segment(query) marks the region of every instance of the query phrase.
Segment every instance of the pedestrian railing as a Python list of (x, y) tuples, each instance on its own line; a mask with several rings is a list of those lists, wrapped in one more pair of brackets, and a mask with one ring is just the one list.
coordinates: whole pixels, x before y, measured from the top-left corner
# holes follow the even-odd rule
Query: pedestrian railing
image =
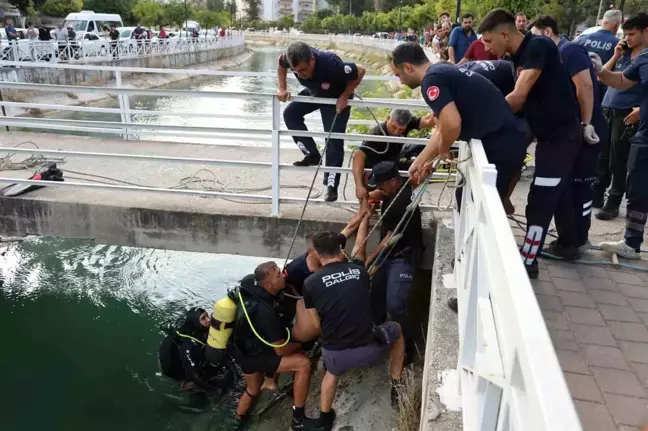
[(9, 61), (18, 63), (17, 66), (21, 66), (25, 62), (80, 62), (107, 61), (125, 58), (130, 58), (211, 50), (244, 44), (243, 38), (239, 36), (217, 38), (213, 37), (156, 39), (152, 40), (121, 39), (117, 41), (111, 41), (106, 39), (69, 41), (64, 42), (50, 41), (37, 41), (24, 39), (19, 41), (5, 42), (1, 45), (0, 61)]
[(457, 287), (460, 347), (459, 356), (460, 389), (462, 394), (464, 430), (581, 431), (581, 426), (533, 290), (528, 278), (495, 185), (497, 172), (494, 166), (488, 163), (481, 142), (473, 140), (470, 144), (461, 142), (459, 160), (469, 159), (459, 165), (465, 176), (460, 213), (455, 212), (455, 258), (454, 275)]
[[(460, 348), (459, 365), (465, 430), (580, 431), (578, 420), (543, 320), (525, 272), (495, 186), (495, 168), (488, 164), (480, 142), (474, 140), (470, 145), (462, 144), (461, 159), (473, 155), (460, 166), (466, 177), (461, 214), (456, 216), (456, 276), (459, 296)], [(207, 138), (220, 137), (264, 143), (272, 149), (270, 160), (259, 162), (205, 158), (126, 154), (122, 153), (14, 148), (7, 144), (0, 148), (0, 152), (130, 161), (146, 161), (269, 170), (272, 187), (270, 195), (264, 195), (91, 183), (51, 182), (47, 187), (65, 187), (243, 199), (271, 203), (271, 216), (280, 217), (282, 203), (304, 204), (305, 198), (282, 195), (281, 185), (285, 176), (297, 171), (315, 173), (315, 167), (298, 167), (281, 161), (281, 142), (295, 136), (310, 136), (323, 143), (327, 132), (286, 130), (282, 125), (282, 105), (273, 93), (255, 93), (125, 88), (120, 77), (129, 72), (217, 76), (274, 77), (275, 72), (246, 72), (127, 68), (86, 65), (83, 70), (113, 71), (117, 79), (114, 87), (48, 85), (40, 84), (0, 82), (0, 89), (24, 92), (94, 93), (115, 96), (119, 107), (67, 106), (39, 103), (3, 101), (0, 106), (114, 114), (119, 114), (119, 121), (42, 118), (19, 116), (0, 116), (0, 126), (56, 131), (68, 131), (119, 136), (128, 139), (171, 136), (188, 138), (194, 143), (209, 144)], [(138, 123), (135, 116), (230, 118), (242, 118), (246, 116), (221, 112), (182, 112), (133, 109), (130, 102), (132, 96), (252, 99), (271, 104), (271, 115), (264, 118), (269, 126), (263, 128), (209, 127)], [(353, 109), (381, 108), (428, 109), (422, 100), (399, 100), (355, 99), (348, 102)], [(426, 140), (418, 139), (333, 132), (330, 137), (344, 139), (347, 147), (368, 139), (381, 142), (424, 144)], [(292, 101), (335, 105), (336, 100), (293, 95)], [(308, 203), (342, 206), (358, 206), (356, 201), (325, 202), (321, 199), (311, 199)], [(321, 172), (351, 174), (350, 168), (322, 166)], [(0, 177), (0, 183), (42, 184), (34, 181)], [(80, 66), (65, 64), (47, 64), (53, 69), (72, 69)], [(378, 76), (366, 76), (366, 80), (392, 79)], [(438, 209), (430, 205), (421, 205), (423, 211)], [(259, 120), (260, 116), (249, 114), (249, 119)], [(24, 67), (41, 67), (26, 62)]]

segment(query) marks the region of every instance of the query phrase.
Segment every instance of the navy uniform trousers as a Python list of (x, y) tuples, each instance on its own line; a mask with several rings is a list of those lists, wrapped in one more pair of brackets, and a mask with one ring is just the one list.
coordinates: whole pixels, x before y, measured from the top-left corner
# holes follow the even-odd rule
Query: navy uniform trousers
[[(347, 124), (350, 116), (350, 107), (348, 107), (338, 115), (334, 125), (333, 122), (336, 112), (336, 105), (306, 103), (293, 101), (288, 105), (283, 114), (286, 127), (291, 130), (295, 130), (308, 131), (303, 117), (319, 109), (321, 115), (324, 131), (329, 132), (333, 127), (333, 133), (345, 133)], [(344, 141), (341, 139), (331, 139), (327, 145), (325, 157), (326, 166), (342, 167), (344, 158)], [(293, 136), (293, 139), (304, 155), (320, 154), (314, 139), (310, 137), (301, 137)], [(340, 181), (340, 174), (330, 175), (325, 171), (323, 185), (337, 188)], [(297, 95), (304, 96), (311, 96), (309, 89), (304, 89)]]

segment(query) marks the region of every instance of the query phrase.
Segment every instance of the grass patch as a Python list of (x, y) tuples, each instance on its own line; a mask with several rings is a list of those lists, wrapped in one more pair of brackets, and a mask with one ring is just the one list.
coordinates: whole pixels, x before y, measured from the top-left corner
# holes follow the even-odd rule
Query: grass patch
[(399, 395), (398, 404), (395, 409), (394, 415), (395, 423), (395, 429), (398, 431), (418, 431), (420, 424), (421, 407), (422, 401), (422, 388), (420, 382), (420, 375), (418, 380), (412, 368), (408, 368), (403, 371), (402, 384), (398, 390)]

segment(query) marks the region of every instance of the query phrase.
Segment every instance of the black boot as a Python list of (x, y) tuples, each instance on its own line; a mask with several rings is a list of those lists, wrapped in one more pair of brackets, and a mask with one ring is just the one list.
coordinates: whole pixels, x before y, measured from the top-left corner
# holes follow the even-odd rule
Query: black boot
[(294, 166), (316, 166), (320, 163), (321, 157), (319, 154), (308, 154), (301, 160), (293, 163)]
[(546, 253), (557, 257), (562, 259), (566, 261), (573, 261), (579, 259), (581, 256), (581, 254), (578, 247), (572, 246), (565, 246), (558, 243), (557, 240), (553, 240), (545, 250)]
[(595, 214), (595, 217), (600, 220), (611, 220), (619, 216), (619, 203), (613, 202), (608, 198), (603, 207), (599, 212)]
[(338, 197), (338, 192), (337, 188), (332, 186), (328, 186), (327, 188), (327, 192), (325, 196), (325, 201), (328, 202), (332, 202), (337, 201)]
[(604, 205), (605, 198), (604, 197), (604, 193), (599, 193), (598, 191), (594, 191), (593, 193), (592, 208), (599, 209), (601, 209)]
[(537, 279), (539, 274), (539, 271), (537, 261), (535, 261), (530, 265), (526, 265), (525, 263), (525, 268), (529, 279)]

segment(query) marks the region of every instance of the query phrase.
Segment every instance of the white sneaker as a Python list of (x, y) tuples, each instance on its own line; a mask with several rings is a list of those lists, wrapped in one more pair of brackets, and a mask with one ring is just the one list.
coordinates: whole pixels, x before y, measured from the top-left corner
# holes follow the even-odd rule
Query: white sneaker
[(640, 260), (640, 253), (635, 251), (635, 250), (626, 244), (624, 240), (621, 240), (616, 242), (600, 242), (599, 247), (604, 251), (615, 253), (619, 256), (629, 259)]

